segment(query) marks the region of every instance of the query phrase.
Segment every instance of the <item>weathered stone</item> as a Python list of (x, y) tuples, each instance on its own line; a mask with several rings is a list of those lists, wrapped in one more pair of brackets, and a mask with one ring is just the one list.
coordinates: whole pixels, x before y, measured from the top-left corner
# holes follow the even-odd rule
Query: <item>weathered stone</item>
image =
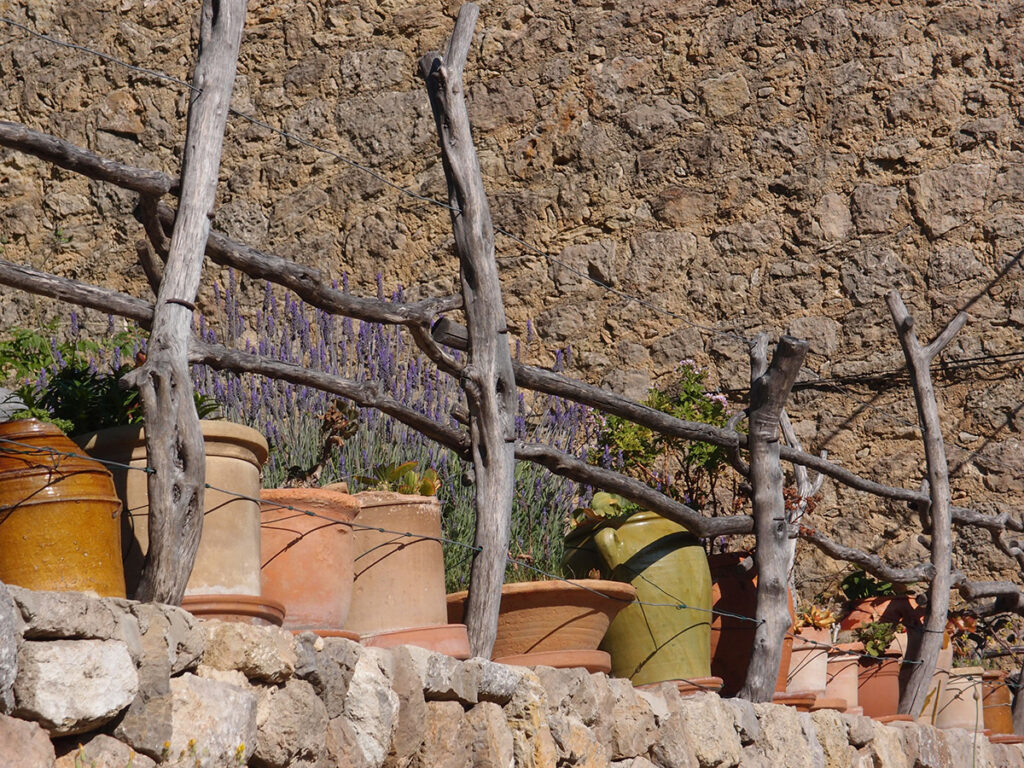
[(824, 195), (815, 207), (813, 213), (819, 229), (820, 239), (826, 242), (837, 242), (846, 238), (853, 224), (850, 207), (845, 198), (837, 193), (829, 193)]
[(872, 184), (862, 184), (855, 189), (852, 196), (852, 219), (859, 233), (874, 234), (895, 231), (899, 224), (895, 217), (900, 197), (900, 190), (895, 187), (882, 187)]
[(46, 732), (38, 724), (0, 714), (0, 768), (53, 768), (55, 764), (55, 755), (53, 746)]
[(751, 97), (747, 82), (740, 72), (728, 72), (719, 77), (710, 78), (699, 83), (699, 87), (701, 96), (710, 115), (716, 118), (723, 118), (738, 112), (751, 101)]
[(760, 724), (752, 703), (744, 699), (732, 698), (722, 700), (722, 704), (732, 713), (734, 726), (742, 744), (746, 745), (757, 741), (760, 736)]
[(299, 645), (303, 649), (299, 655), (303, 672), (302, 677), (310, 682), (325, 704), (329, 718), (333, 719), (344, 713), (347, 691), (357, 662), (365, 650), (360, 644), (343, 638), (320, 638), (310, 634), (303, 635)]
[(373, 648), (363, 648), (352, 666), (347, 691), (342, 695), (343, 711), (341, 717), (349, 726), (341, 730), (350, 741), (350, 753), (357, 764), (380, 768), (389, 753), (399, 714), (399, 696), (391, 689), (391, 681), (385, 670), (390, 659), (385, 650)]
[(157, 764), (151, 758), (132, 749), (121, 741), (104, 734), (98, 734), (57, 759), (55, 768), (151, 768)]
[(529, 672), (523, 675), (511, 700), (503, 708), (505, 716), (513, 735), (513, 750), (515, 765), (525, 768), (553, 768), (557, 760), (557, 751), (547, 721), (548, 704), (546, 695), (537, 675)]
[(856, 750), (850, 745), (846, 723), (841, 714), (833, 710), (822, 710), (809, 715), (814, 723), (817, 741), (823, 751), (824, 763), (825, 768), (848, 768), (853, 765), (856, 755)]
[(281, 687), (265, 688), (260, 691), (256, 714), (257, 742), (249, 764), (260, 768), (284, 768), (288, 766), (317, 766), (326, 754), (325, 741), (328, 721), (325, 706), (307, 681), (289, 680)]
[(424, 740), (427, 709), (424, 694), (424, 685), (419, 666), (411, 662), (407, 655), (407, 647), (393, 648), (394, 670), (391, 683), (392, 689), (398, 697), (398, 712), (389, 753), (384, 764), (386, 768), (405, 768)]
[(270, 683), (282, 683), (293, 675), (297, 659), (292, 633), (277, 627), (260, 627), (239, 622), (208, 621), (203, 624), (206, 640), (206, 649), (202, 660), (205, 665), (221, 669), (237, 669), (253, 680)]
[(109, 640), (53, 640), (49, 641), (25, 641), (18, 654), (18, 675), (14, 687), (16, 716), (37, 721), (52, 735), (65, 735), (82, 733), (109, 721), (130, 704), (138, 692), (139, 678), (125, 643)]
[[(567, 764), (583, 768), (603, 768), (610, 763), (608, 746), (595, 738), (593, 731), (578, 718), (571, 714), (556, 713), (551, 714), (549, 719), (551, 735), (557, 748), (559, 764)], [(687, 765), (684, 763), (663, 762), (666, 768)]]
[(120, 615), (125, 614), (125, 608), (112, 600), (93, 597), (81, 592), (62, 592), (36, 591), (9, 585), (10, 592), (18, 606), (25, 621), (24, 634), (25, 639), (75, 638), (107, 640), (121, 640)]
[(939, 730), (931, 726), (922, 725), (914, 728), (899, 728), (899, 735), (909, 762), (916, 768), (940, 768), (953, 764), (947, 741), (941, 737)]
[[(869, 745), (871, 754), (876, 766), (880, 768), (912, 768), (902, 744), (900, 736), (900, 729), (891, 727), (876, 723), (874, 728), (875, 734)], [(966, 763), (954, 763), (954, 765), (963, 765)]]
[(640, 698), (629, 680), (614, 678), (608, 681), (615, 698), (612, 713), (612, 730), (611, 757), (613, 761), (647, 754), (654, 740), (655, 724), (654, 714), (646, 701)]
[[(671, 257), (669, 264), (679, 264), (683, 267), (696, 252), (696, 241), (693, 235), (687, 232), (650, 232), (638, 236), (630, 243), (634, 258), (641, 258), (639, 269), (634, 272), (635, 267), (627, 266), (627, 274), (642, 285), (651, 281), (665, 270), (667, 264), (659, 260), (659, 256)], [(671, 185), (662, 190), (654, 201), (653, 212), (658, 221), (680, 229), (698, 227), (702, 228), (715, 211), (716, 207), (714, 196), (690, 188)]]
[(799, 718), (805, 741), (807, 744), (811, 754), (811, 768), (825, 768), (825, 756), (823, 748), (819, 742), (815, 720), (812, 720), (809, 713), (800, 713)]
[(6, 585), (0, 582), (0, 713), (10, 712), (14, 706), (14, 687), (18, 666), (18, 647), (21, 640), (24, 623), (18, 608)]
[(701, 768), (721, 768), (738, 765), (741, 753), (741, 741), (735, 725), (735, 715), (731, 706), (714, 694), (703, 693), (678, 699), (673, 706), (674, 712), (661, 726), (653, 754), (674, 755), (676, 760), (688, 750)]
[(640, 756), (624, 760), (611, 762), (611, 768), (659, 768), (648, 759), (644, 757)]
[(427, 703), (427, 715), (425, 723), (425, 738), (419, 751), (414, 757), (410, 765), (416, 768), (471, 768), (474, 764), (474, 757), (471, 747), (470, 728), (466, 721), (466, 716), (461, 704), (455, 701), (432, 701)]
[(561, 294), (568, 294), (587, 289), (593, 285), (589, 277), (608, 285), (614, 285), (616, 281), (616, 249), (613, 241), (597, 241), (592, 243), (567, 247), (558, 255), (557, 262), (553, 260), (549, 268), (549, 273), (557, 291)]
[(161, 762), (179, 762), (192, 768), (224, 768), (231, 765), (244, 765), (251, 757), (257, 741), (257, 700), (254, 694), (229, 684), (201, 678), (189, 672), (170, 681), (173, 700), (171, 736), (156, 755), (150, 755)]
[(982, 164), (954, 164), (944, 169), (924, 172), (910, 182), (910, 197), (914, 213), (929, 237), (935, 239), (966, 223), (970, 217), (983, 209), (992, 175), (992, 169)]
[(808, 768), (813, 765), (813, 756), (806, 740), (797, 710), (791, 707), (772, 704), (754, 704), (754, 708), (759, 718), (761, 729), (761, 735), (757, 745), (766, 758), (770, 765), (780, 768)]
[[(172, 676), (193, 669), (205, 653), (205, 635), (201, 623), (189, 612), (178, 607), (151, 603), (131, 603), (131, 612), (136, 618), (144, 645), (155, 654), (161, 641), (165, 643), (170, 660), (170, 669)], [(150, 641), (146, 640), (151, 633), (157, 636)]]
[(874, 726), (874, 722), (871, 718), (861, 715), (844, 715), (843, 718), (847, 726), (849, 741), (851, 745), (857, 748), (864, 747), (872, 741), (875, 735)]
[(500, 664), (474, 656), (463, 664), (476, 670), (478, 700), (482, 702), (487, 701), (503, 706), (511, 700), (523, 676), (529, 671), (523, 667)]
[(512, 732), (507, 723), (501, 707), (494, 702), (481, 702), (465, 713), (465, 721), (468, 727), (467, 732), (470, 738), (470, 750), (474, 768), (508, 768), (513, 765), (514, 753)]
[[(756, 745), (751, 744), (743, 748), (740, 761), (738, 768), (774, 768), (766, 757)], [(864, 768), (871, 768), (871, 766), (864, 766)]]

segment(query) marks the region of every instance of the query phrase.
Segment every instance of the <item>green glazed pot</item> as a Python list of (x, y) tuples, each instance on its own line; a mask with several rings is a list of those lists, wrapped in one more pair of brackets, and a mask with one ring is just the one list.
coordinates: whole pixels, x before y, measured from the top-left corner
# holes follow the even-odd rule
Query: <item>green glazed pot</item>
[[(599, 571), (601, 577), (632, 584), (637, 589), (637, 601), (623, 609), (612, 622), (600, 646), (612, 656), (612, 675), (631, 679), (635, 686), (670, 680), (705, 678), (710, 676), (710, 629), (712, 597), (711, 577), (704, 549), (698, 539), (681, 526), (652, 512), (639, 512), (622, 521), (606, 522), (593, 529), (575, 532), (566, 539), (566, 571), (579, 579)], [(687, 605), (684, 609), (675, 608), (679, 604)]]

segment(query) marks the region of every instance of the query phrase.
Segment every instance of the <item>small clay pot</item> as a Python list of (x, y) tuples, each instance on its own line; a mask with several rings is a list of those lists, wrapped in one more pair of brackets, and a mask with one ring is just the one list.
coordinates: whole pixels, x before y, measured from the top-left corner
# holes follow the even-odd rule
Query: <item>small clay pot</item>
[(1006, 681), (1007, 672), (1000, 670), (988, 670), (983, 673), (982, 687), (983, 693), (984, 725), (995, 734), (1013, 734), (1012, 695)]
[(888, 652), (879, 658), (861, 657), (859, 661), (858, 688), (858, 703), (863, 709), (866, 716), (879, 718), (898, 714), (899, 696), (900, 696), (899, 677), (902, 659), (898, 654)]

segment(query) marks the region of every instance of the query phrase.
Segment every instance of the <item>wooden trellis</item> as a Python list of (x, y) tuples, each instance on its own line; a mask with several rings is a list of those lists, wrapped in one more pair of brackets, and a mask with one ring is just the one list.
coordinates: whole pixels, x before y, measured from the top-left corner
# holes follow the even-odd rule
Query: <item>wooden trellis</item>
[[(15, 123), (0, 123), (0, 144), (140, 194), (139, 213), (148, 239), (138, 242), (137, 253), (156, 296), (155, 303), (0, 260), (0, 283), (130, 318), (151, 329), (150, 358), (131, 377), (142, 393), (151, 467), (150, 545), (141, 597), (179, 603), (195, 556), (201, 516), (194, 513), (203, 482), (194, 412), (180, 404), (192, 402), (188, 362), (243, 373), (255, 373), (313, 387), (383, 411), (475, 463), (478, 522), (468, 615), (474, 654), (490, 655), (507, 548), (514, 459), (535, 462), (556, 473), (618, 494), (681, 524), (700, 537), (753, 533), (756, 537), (759, 577), (755, 648), (742, 694), (754, 702), (771, 700), (782, 640), (789, 626), (785, 593), (795, 537), (808, 541), (833, 558), (851, 562), (882, 578), (899, 583), (928, 582), (930, 590), (923, 640), (907, 652), (916, 665), (900, 706), (902, 712), (918, 713), (935, 664), (951, 587), (985, 614), (1008, 611), (1024, 616), (1024, 591), (1011, 582), (971, 582), (951, 567), (952, 526), (977, 526), (990, 532), (995, 545), (1024, 568), (1024, 550), (1006, 535), (1024, 533), (1024, 521), (1008, 514), (992, 515), (951, 505), (946, 459), (928, 365), (968, 320), (963, 311), (926, 347), (919, 342), (900, 296), (894, 291), (887, 300), (912, 376), (929, 472), (925, 491), (889, 486), (859, 476), (823, 457), (804, 452), (794, 440), (783, 408), (808, 345), (783, 336), (769, 362), (767, 336), (751, 345), (750, 434), (681, 420), (578, 380), (511, 360), (494, 255), (493, 233), (463, 94), (462, 75), (478, 11), (472, 3), (463, 6), (445, 54), (428, 54), (420, 64), (438, 127), (462, 281), (462, 294), (403, 304), (356, 297), (334, 289), (320, 272), (208, 232), (223, 130), (245, 9), (245, 0), (205, 1), (181, 179), (123, 164)], [(188, 337), (202, 254), (213, 262), (288, 288), (314, 307), (361, 320), (405, 326), (428, 358), (461, 381), (469, 402), (468, 431), (437, 423), (377, 391), (374, 387)], [(729, 449), (752, 487), (753, 515), (710, 518), (628, 476), (592, 465), (548, 446), (515, 441), (510, 423), (516, 386), (577, 401), (676, 438), (702, 441)], [(814, 493), (806, 470), (877, 497), (917, 505), (931, 552), (930, 562), (897, 568), (876, 555), (840, 544), (786, 516), (782, 494), (783, 460), (795, 468), (802, 495)], [(461, 308), (467, 321), (465, 329), (444, 315)], [(467, 350), (467, 361), (459, 364), (445, 347)], [(161, 200), (168, 195), (180, 198), (177, 210)]]

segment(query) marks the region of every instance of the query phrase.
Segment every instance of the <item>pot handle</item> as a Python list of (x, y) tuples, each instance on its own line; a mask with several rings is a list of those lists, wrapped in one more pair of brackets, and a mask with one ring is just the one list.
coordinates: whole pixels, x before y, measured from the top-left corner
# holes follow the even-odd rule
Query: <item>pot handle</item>
[(616, 528), (609, 526), (601, 528), (595, 532), (593, 538), (597, 549), (604, 561), (609, 571), (613, 571), (624, 563), (628, 559), (625, 552), (625, 544), (619, 536)]

